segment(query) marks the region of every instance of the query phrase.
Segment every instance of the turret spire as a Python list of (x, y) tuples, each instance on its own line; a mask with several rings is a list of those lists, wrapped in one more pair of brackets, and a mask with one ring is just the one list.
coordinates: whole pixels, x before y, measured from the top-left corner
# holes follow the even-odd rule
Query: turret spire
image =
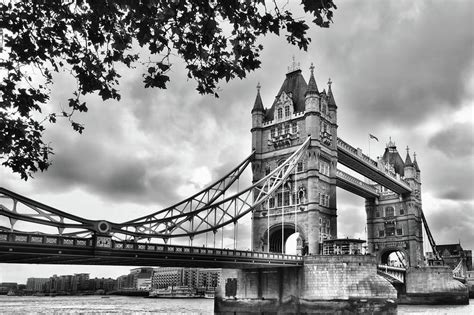
[(264, 112), (264, 109), (262, 100), (260, 94), (261, 85), (260, 82), (257, 85), (257, 94), (254, 105), (253, 110), (252, 108), (252, 113), (255, 111), (259, 111)]
[(408, 145), (406, 149), (407, 153), (405, 161), (405, 166), (412, 166), (413, 164), (409, 154), (409, 148)]
[(312, 62), (310, 68), (311, 73), (309, 81), (305, 95), (310, 94), (319, 94), (318, 88), (314, 77), (314, 66)]
[(337, 107), (333, 94), (331, 86), (332, 86), (332, 82), (330, 78), (328, 80), (328, 105), (331, 107)]
[(420, 171), (416, 158), (416, 152), (414, 152), (414, 159), (413, 163), (416, 171), (419, 172), (420, 172)]

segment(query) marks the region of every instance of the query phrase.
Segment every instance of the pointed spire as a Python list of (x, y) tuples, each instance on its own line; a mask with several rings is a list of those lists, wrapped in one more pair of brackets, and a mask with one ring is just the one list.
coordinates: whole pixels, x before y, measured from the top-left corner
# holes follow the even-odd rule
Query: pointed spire
[(262, 100), (260, 94), (260, 90), (261, 88), (260, 81), (257, 85), (257, 94), (254, 105), (253, 110), (252, 108), (252, 113), (255, 111), (259, 111), (264, 112), (264, 109)]
[(406, 149), (407, 153), (405, 161), (405, 166), (413, 166), (413, 164), (409, 154), (409, 148), (408, 145)]
[(331, 107), (337, 107), (333, 94), (331, 86), (332, 84), (332, 82), (330, 78), (328, 80), (328, 105)]
[(314, 77), (314, 66), (312, 62), (310, 67), (311, 73), (310, 78), (305, 95), (310, 94), (319, 94), (318, 88)]
[(414, 159), (413, 163), (416, 171), (419, 172), (420, 172), (420, 171), (416, 158), (416, 152), (414, 152)]

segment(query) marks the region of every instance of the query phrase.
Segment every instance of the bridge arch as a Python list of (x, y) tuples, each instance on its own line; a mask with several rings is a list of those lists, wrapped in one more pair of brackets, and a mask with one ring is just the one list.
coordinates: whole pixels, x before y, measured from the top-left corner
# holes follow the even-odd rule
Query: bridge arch
[(396, 266), (399, 267), (409, 267), (410, 265), (410, 258), (408, 253), (404, 248), (396, 247), (387, 247), (377, 253), (377, 260), (379, 264), (386, 265), (390, 265), (390, 260), (394, 258), (394, 257), (400, 261), (402, 265), (403, 266)]
[[(307, 243), (307, 239), (303, 232), (302, 233), (303, 229), (298, 223), (296, 231), (294, 222), (285, 222), (283, 225), (280, 223), (273, 224), (264, 234), (264, 243), (268, 246), (265, 248), (271, 252), (280, 253), (285, 252), (286, 245), (288, 240), (295, 232), (299, 233), (300, 240), (302, 248)], [(268, 239), (270, 244), (266, 244)], [(269, 238), (267, 237), (269, 232)], [(282, 246), (282, 241), (284, 242)]]

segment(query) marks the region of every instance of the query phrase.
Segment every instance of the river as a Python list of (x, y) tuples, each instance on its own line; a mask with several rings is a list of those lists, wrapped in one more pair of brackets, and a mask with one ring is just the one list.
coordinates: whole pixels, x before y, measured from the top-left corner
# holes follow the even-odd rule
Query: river
[[(16, 314), (20, 315), (29, 314), (148, 314), (213, 314), (213, 299), (149, 299), (141, 297), (111, 296), (104, 298), (100, 296), (68, 296), (46, 297), (25, 296), (23, 297), (2, 295), (0, 298), (0, 314)], [(398, 308), (398, 314), (474, 314), (474, 299), (471, 299), (469, 305), (454, 306), (435, 306), (419, 305), (415, 306), (401, 305)]]

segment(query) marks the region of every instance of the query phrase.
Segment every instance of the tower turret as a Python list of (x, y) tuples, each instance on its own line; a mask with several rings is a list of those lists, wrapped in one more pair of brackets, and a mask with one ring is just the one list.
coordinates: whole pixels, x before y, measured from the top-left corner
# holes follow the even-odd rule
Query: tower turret
[(251, 112), (252, 114), (252, 127), (251, 131), (252, 133), (252, 149), (257, 152), (261, 152), (262, 142), (262, 132), (263, 122), (265, 114), (265, 110), (263, 104), (260, 93), (261, 86), (259, 82), (257, 88), (257, 94), (253, 108)]
[(320, 120), (318, 115), (320, 111), (319, 107), (320, 103), (320, 97), (316, 82), (314, 76), (314, 66), (312, 63), (310, 68), (311, 72), (309, 82), (305, 93), (306, 125), (306, 129), (307, 135), (311, 135), (312, 138), (315, 139), (319, 138), (320, 129)]
[(420, 178), (420, 174), (421, 172), (418, 165), (416, 158), (416, 152), (414, 152), (414, 162), (413, 162), (415, 169), (416, 174), (416, 178), (419, 182), (421, 180)]
[(405, 179), (415, 179), (416, 175), (415, 168), (410, 156), (409, 151), (409, 147), (407, 146), (406, 150), (407, 152), (404, 164), (404, 175)]

